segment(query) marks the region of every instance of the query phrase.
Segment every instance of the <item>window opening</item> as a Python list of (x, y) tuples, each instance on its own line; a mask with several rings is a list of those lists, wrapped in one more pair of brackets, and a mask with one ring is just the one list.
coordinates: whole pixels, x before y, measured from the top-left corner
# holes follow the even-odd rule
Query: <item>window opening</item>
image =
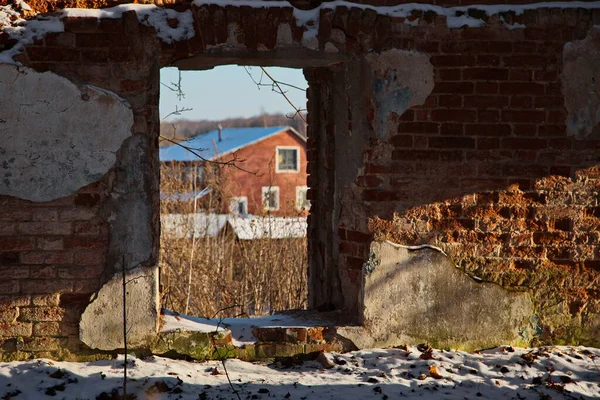
[(184, 314), (208, 317), (260, 316), (288, 309), (301, 309), (307, 307), (307, 217), (310, 204), (306, 198), (306, 129), (304, 110), (306, 106), (306, 83), (302, 71), (285, 68), (268, 69), (292, 102), (297, 104), (298, 109), (292, 109), (279, 90), (271, 85), (259, 67), (222, 66), (209, 70), (180, 72), (174, 68), (164, 68), (161, 72), (161, 146), (159, 151), (161, 164), (161, 282), (164, 308)]

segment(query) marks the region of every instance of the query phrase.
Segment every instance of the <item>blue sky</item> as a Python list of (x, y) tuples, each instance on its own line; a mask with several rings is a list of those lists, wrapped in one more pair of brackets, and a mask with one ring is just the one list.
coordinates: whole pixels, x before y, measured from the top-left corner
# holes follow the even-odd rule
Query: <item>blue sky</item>
[[(281, 94), (273, 92), (270, 87), (257, 87), (243, 67), (237, 66), (223, 66), (204, 71), (181, 71), (181, 83), (185, 97), (179, 101), (176, 93), (161, 85), (160, 106), (160, 116), (162, 120), (177, 108), (192, 108), (192, 111), (184, 112), (180, 116), (172, 115), (167, 117), (166, 121), (172, 121), (178, 119), (198, 120), (202, 119), (217, 120), (233, 117), (248, 117), (265, 113), (282, 113), (293, 115), (294, 111)], [(301, 69), (270, 67), (266, 69), (276, 80), (300, 87), (304, 89), (308, 86)], [(297, 107), (304, 109), (306, 105), (306, 92), (291, 88), (287, 88), (287, 95)], [(161, 83), (169, 86), (179, 80), (178, 68), (162, 68), (161, 73)], [(250, 67), (250, 71), (256, 80), (260, 80), (261, 72), (260, 67)], [(263, 77), (263, 83), (270, 83), (270, 79)]]

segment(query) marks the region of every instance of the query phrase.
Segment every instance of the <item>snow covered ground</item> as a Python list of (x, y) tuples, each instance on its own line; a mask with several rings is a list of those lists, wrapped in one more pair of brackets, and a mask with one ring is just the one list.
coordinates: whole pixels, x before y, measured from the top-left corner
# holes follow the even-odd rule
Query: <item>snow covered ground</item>
[[(447, 399), (600, 399), (600, 349), (579, 347), (554, 347), (531, 349), (498, 348), (475, 354), (453, 351), (444, 351), (415, 346), (404, 349), (386, 349), (366, 350), (343, 354), (323, 354), (320, 362), (312, 361), (281, 364), (251, 363), (235, 360), (226, 360), (226, 368), (240, 399), (393, 399), (412, 398)], [(86, 363), (55, 362), (47, 360), (0, 363), (0, 399), (105, 399), (118, 398), (110, 393), (122, 389), (123, 357), (115, 360)], [(145, 359), (133, 359), (129, 366), (128, 392), (140, 399), (238, 399), (229, 385), (220, 362), (189, 362), (156, 357)]]

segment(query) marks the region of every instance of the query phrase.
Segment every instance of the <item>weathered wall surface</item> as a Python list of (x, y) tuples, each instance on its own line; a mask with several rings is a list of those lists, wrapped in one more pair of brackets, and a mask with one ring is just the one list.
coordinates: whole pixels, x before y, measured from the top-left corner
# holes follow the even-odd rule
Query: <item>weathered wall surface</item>
[[(134, 288), (140, 279), (130, 281), (132, 295), (128, 303), (130, 316), (143, 303), (145, 312), (132, 319), (143, 328), (132, 337), (151, 334), (157, 329), (158, 297), (156, 262), (158, 239), (158, 216), (152, 211), (158, 207), (158, 178), (156, 137), (158, 130), (158, 82), (157, 41), (133, 16), (128, 25), (125, 18), (100, 24), (96, 20), (91, 24), (75, 20), (65, 24), (66, 32), (41, 38), (18, 57), (32, 69), (21, 67), (16, 74), (13, 66), (2, 65), (2, 84), (10, 90), (1, 90), (3, 114), (0, 129), (11, 127), (2, 133), (15, 139), (2, 145), (3, 175), (0, 239), (0, 275), (4, 281), (0, 288), (0, 357), (27, 357), (34, 354), (60, 357), (87, 354), (108, 348), (94, 338), (94, 334), (103, 336), (105, 341), (115, 343), (114, 337), (95, 326), (88, 328), (80, 320), (91, 300), (98, 297), (89, 314), (101, 304), (105, 311), (121, 304), (119, 296), (109, 296), (110, 302), (95, 294), (123, 267), (143, 273), (145, 289), (142, 296)], [(96, 314), (93, 319), (98, 322), (101, 318)]]
[[(10, 65), (0, 65), (0, 107), (2, 111), (2, 121), (0, 131), (4, 139), (0, 156), (2, 180), (0, 184), (0, 195), (8, 195), (38, 202), (54, 200), (69, 195), (81, 188), (102, 178), (115, 163), (117, 150), (129, 135), (134, 118), (129, 105), (115, 95), (90, 86), (77, 87), (66, 79), (50, 72), (38, 73), (28, 68), (21, 68)], [(52, 121), (47, 120), (46, 115), (53, 115)]]
[[(34, 336), (53, 342), (56, 349), (69, 339), (77, 341), (76, 326), (69, 333), (33, 330), (37, 322), (60, 322), (63, 316), (26, 316), (21, 307), (35, 309), (38, 294), (48, 295), (78, 320), (90, 297), (121, 268), (124, 255), (127, 269), (140, 265), (152, 273), (158, 250), (158, 69), (168, 64), (195, 69), (233, 62), (303, 67), (309, 82), (309, 139), (307, 149), (312, 215), (310, 217), (310, 305), (319, 309), (347, 309), (347, 316), (359, 318), (363, 268), (373, 238), (390, 239), (400, 244), (434, 244), (442, 248), (460, 269), (508, 289), (518, 289), (532, 293), (535, 342), (598, 344), (600, 322), (598, 208), (600, 146), (595, 89), (597, 86), (597, 34), (592, 26), (600, 24), (600, 12), (586, 9), (534, 9), (522, 13), (504, 12), (492, 16), (482, 10), (456, 10), (442, 15), (434, 11), (411, 11), (405, 17), (380, 15), (374, 10), (342, 6), (313, 13), (316, 18), (302, 26), (296, 16), (307, 17), (290, 7), (196, 6), (184, 1), (176, 9), (193, 16), (194, 35), (182, 40), (159, 41), (156, 30), (141, 23), (134, 11), (125, 11), (111, 19), (63, 17), (64, 32), (49, 34), (27, 45), (15, 59), (40, 73), (48, 70), (65, 77), (75, 85), (90, 84), (114, 92), (129, 103), (133, 114), (132, 136), (121, 146), (112, 169), (99, 181), (72, 195), (37, 204), (12, 197), (1, 198), (14, 209), (5, 217), (2, 238), (8, 237), (0, 252), (4, 270), (13, 278), (0, 286), (5, 297), (2, 317), (7, 322), (2, 332), (6, 349), (19, 343), (18, 336), (37, 344)], [(84, 290), (71, 281), (65, 289), (57, 267), (93, 271), (67, 247), (76, 223), (97, 221), (102, 228), (97, 235), (105, 241), (95, 249), (101, 257), (94, 284)], [(52, 255), (66, 252), (68, 258), (39, 258), (35, 265), (50, 265), (50, 279), (32, 284), (36, 279), (29, 267), (21, 278), (14, 278), (15, 265), (28, 265), (24, 253), (41, 250), (42, 240), (58, 238)], [(103, 193), (84, 205), (94, 211), (77, 221), (60, 221), (61, 211), (53, 207), (73, 207), (90, 189)], [(161, 28), (175, 30), (184, 19), (165, 20)], [(24, 231), (35, 218), (46, 218), (44, 225), (30, 225), (40, 231)], [(0, 34), (0, 46), (7, 48), (15, 44)], [(71, 305), (75, 298), (66, 295), (81, 293), (78, 306)], [(37, 288), (55, 278), (58, 283)], [(468, 21), (472, 28), (462, 27), (461, 21)], [(60, 223), (51, 223), (56, 211)], [(30, 351), (47, 349), (30, 345)], [(47, 210), (33, 216), (38, 207)]]
[(429, 342), (433, 347), (476, 349), (493, 347), (500, 343), (520, 346), (528, 344), (531, 337), (531, 319), (534, 314), (529, 292), (509, 292), (495, 284), (477, 282), (456, 267), (442, 251), (428, 246), (414, 247), (400, 246), (387, 241), (372, 243), (364, 271), (364, 283), (361, 305), (363, 312), (363, 327), (373, 343), (370, 347), (395, 346), (405, 343)]

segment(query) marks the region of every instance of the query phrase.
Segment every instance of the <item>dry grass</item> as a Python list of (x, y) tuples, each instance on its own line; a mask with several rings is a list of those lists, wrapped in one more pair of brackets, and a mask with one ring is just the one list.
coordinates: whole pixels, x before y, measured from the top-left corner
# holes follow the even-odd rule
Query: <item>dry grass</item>
[(216, 236), (209, 235), (208, 228), (199, 228), (191, 223), (193, 213), (205, 210), (219, 212), (224, 204), (229, 204), (229, 195), (218, 190), (212, 192), (198, 201), (178, 202), (163, 199), (175, 193), (198, 192), (207, 186), (214, 188), (227, 187), (220, 177), (228, 175), (219, 172), (220, 168), (211, 169), (203, 181), (195, 183), (178, 179), (182, 165), (174, 165), (168, 171), (165, 167), (161, 173), (161, 191), (163, 198), (161, 205), (161, 215), (180, 213), (185, 229), (176, 233), (166, 229), (162, 229), (160, 263), (161, 267), (162, 303), (164, 307), (177, 312), (200, 316), (212, 317), (220, 311), (219, 316), (227, 317), (251, 315), (263, 315), (282, 310), (306, 308), (307, 290), (307, 257), (306, 238), (297, 238), (270, 240), (239, 240), (230, 232), (224, 231)]

